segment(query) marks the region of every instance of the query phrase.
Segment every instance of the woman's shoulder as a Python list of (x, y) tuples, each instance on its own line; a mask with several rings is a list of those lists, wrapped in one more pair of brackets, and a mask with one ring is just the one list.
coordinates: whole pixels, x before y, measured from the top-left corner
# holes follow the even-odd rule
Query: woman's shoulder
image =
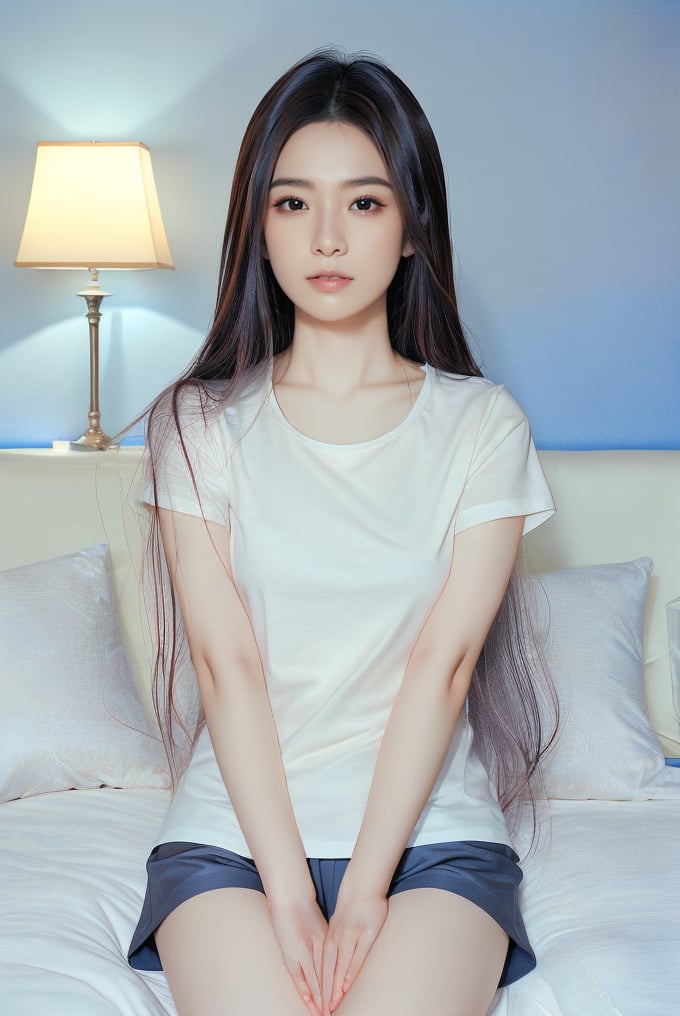
[(487, 378), (482, 376), (475, 376), (455, 373), (428, 365), (428, 370), (431, 371), (437, 383), (448, 390), (455, 390), (463, 392), (468, 391), (472, 393), (477, 390), (498, 387), (494, 382)]
[(460, 374), (429, 366), (428, 369), (432, 374), (433, 391), (441, 404), (458, 407), (466, 404), (485, 403), (495, 400), (504, 389), (503, 385), (498, 384), (485, 377)]
[(183, 379), (167, 389), (157, 400), (153, 408), (153, 414), (156, 421), (175, 420), (182, 429), (219, 430), (225, 426), (230, 429), (248, 425), (266, 399), (267, 395), (267, 384), (270, 372), (267, 363), (263, 362), (247, 369), (239, 379), (217, 379), (205, 380), (194, 378)]
[(236, 383), (230, 382), (223, 386), (221, 390), (214, 393), (218, 396), (219, 408), (215, 416), (215, 424), (226, 441), (231, 445), (244, 437), (257, 420), (271, 393), (271, 360), (266, 360), (246, 369)]
[(433, 387), (435, 394), (434, 405), (440, 412), (458, 415), (462, 412), (469, 412), (480, 418), (491, 416), (495, 419), (503, 417), (518, 422), (525, 418), (524, 410), (504, 385), (485, 377), (458, 374), (435, 368), (429, 368), (433, 374)]

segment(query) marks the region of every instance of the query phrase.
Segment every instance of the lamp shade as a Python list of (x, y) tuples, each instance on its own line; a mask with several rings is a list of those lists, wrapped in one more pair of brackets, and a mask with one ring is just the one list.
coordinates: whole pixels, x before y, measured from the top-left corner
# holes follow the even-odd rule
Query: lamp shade
[(174, 268), (161, 214), (148, 146), (138, 142), (38, 142), (30, 202), (15, 265), (22, 267), (51, 268)]

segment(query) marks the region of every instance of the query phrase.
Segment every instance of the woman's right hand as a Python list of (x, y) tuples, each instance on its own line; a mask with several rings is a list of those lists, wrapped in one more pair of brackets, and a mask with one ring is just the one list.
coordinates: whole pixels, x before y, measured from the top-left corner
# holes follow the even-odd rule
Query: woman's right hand
[(309, 898), (303, 901), (297, 900), (281, 903), (269, 903), (273, 928), (287, 968), (297, 991), (312, 1016), (321, 1016), (322, 1008), (321, 980), (323, 949), (328, 926), (314, 898)]

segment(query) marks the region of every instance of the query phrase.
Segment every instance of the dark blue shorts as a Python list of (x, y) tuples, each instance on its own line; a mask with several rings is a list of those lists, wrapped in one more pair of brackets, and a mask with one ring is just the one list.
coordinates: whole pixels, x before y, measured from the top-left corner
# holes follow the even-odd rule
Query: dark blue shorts
[[(506, 932), (511, 940), (499, 987), (513, 982), (534, 968), (537, 963), (518, 907), (518, 891), (522, 876), (514, 851), (508, 845), (473, 841), (461, 841), (411, 847), (406, 849), (393, 877), (387, 896), (414, 888), (437, 888), (455, 893), (473, 902), (489, 914)], [(147, 865), (147, 888), (139, 922), (133, 936), (128, 955), (132, 967), (145, 970), (162, 970), (153, 934), (165, 918), (179, 905), (195, 895), (218, 888), (239, 887), (265, 892), (253, 860), (222, 848), (181, 842), (159, 844), (152, 850)], [(349, 859), (309, 859), (308, 862), (320, 909), (328, 921), (334, 910), (341, 881)]]

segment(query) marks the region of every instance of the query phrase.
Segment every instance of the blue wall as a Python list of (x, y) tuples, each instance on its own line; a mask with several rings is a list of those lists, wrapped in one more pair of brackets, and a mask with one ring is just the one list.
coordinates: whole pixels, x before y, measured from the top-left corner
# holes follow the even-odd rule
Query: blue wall
[(409, 82), (431, 118), (447, 165), (461, 310), (486, 375), (506, 384), (527, 409), (539, 447), (680, 447), (680, 7), (675, 0), (342, 0), (342, 5), (320, 5), (310, 0), (120, 0), (104, 7), (75, 0), (19, 0), (1, 5), (0, 35), (0, 445), (38, 445), (78, 436), (86, 425), (88, 390), (87, 326), (78, 292), (86, 283), (85, 273), (37, 271), (13, 268), (30, 189), (36, 140), (142, 140), (150, 146), (176, 272), (102, 272), (103, 287), (114, 294), (103, 303), (101, 400), (104, 426), (111, 433), (124, 425), (192, 356), (210, 322), (228, 188), (240, 137), (257, 99), (278, 74), (307, 51), (328, 42), (380, 54)]

